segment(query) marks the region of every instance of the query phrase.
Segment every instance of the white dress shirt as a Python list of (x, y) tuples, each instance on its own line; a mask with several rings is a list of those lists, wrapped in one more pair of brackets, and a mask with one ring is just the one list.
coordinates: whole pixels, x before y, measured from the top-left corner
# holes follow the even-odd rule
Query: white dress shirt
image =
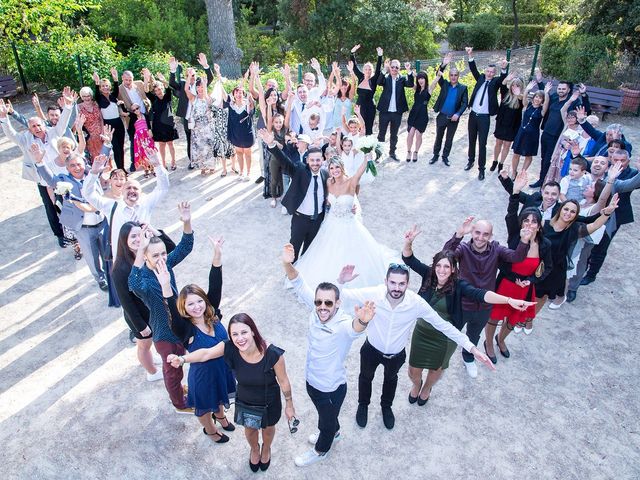
[(105, 196), (98, 190), (97, 185), (99, 182), (98, 176), (92, 173), (88, 174), (84, 182), (82, 193), (83, 197), (93, 206), (104, 214), (109, 222), (112, 210), (114, 203), (118, 203), (113, 216), (113, 222), (111, 225), (111, 235), (112, 257), (115, 260), (120, 230), (123, 224), (129, 221), (136, 221), (142, 223), (150, 223), (152, 211), (161, 199), (165, 196), (169, 189), (169, 179), (167, 171), (161, 166), (154, 168), (157, 175), (157, 185), (151, 193), (145, 194), (141, 193), (137, 203), (132, 207), (128, 206), (123, 199), (116, 200)]
[(326, 81), (322, 73), (318, 73), (317, 76), (317, 85), (308, 91), (307, 97), (307, 101), (320, 100), (321, 97), (326, 89)]
[(317, 177), (318, 185), (318, 190), (317, 194), (318, 202), (318, 214), (322, 214), (324, 207), (324, 188), (322, 178), (319, 171), (317, 174), (312, 174), (306, 194), (302, 202), (297, 210), (300, 214), (311, 216), (314, 214), (314, 177)]
[(360, 305), (367, 301), (375, 302), (376, 312), (368, 327), (368, 341), (376, 349), (386, 355), (394, 355), (399, 353), (405, 348), (417, 318), (422, 318), (434, 327), (460, 346), (469, 351), (475, 346), (468, 337), (438, 315), (427, 302), (414, 292), (407, 290), (402, 301), (394, 309), (390, 304), (387, 298), (387, 289), (385, 285), (381, 285), (374, 287), (351, 289), (338, 285), (340, 289), (343, 308), (349, 311), (355, 304)]
[(140, 108), (140, 110), (142, 114), (146, 114), (146, 107), (143, 101), (143, 100), (139, 94), (137, 88), (134, 87), (130, 89), (130, 88), (125, 87), (126, 90), (128, 95), (131, 102), (137, 104)]
[[(475, 113), (480, 114), (489, 114), (489, 91), (488, 89), (490, 81), (485, 81), (485, 83), (479, 87), (475, 97), (472, 109)], [(483, 89), (487, 89), (484, 93), (484, 99), (483, 97)], [(479, 102), (482, 97), (482, 104)]]
[(396, 83), (399, 77), (393, 78), (390, 74), (391, 83), (392, 87), (390, 100), (388, 110), (388, 112), (396, 112), (397, 110), (396, 99)]
[(306, 380), (313, 387), (323, 392), (333, 392), (341, 385), (346, 383), (347, 379), (344, 363), (353, 342), (357, 338), (365, 332), (356, 332), (353, 328), (353, 318), (341, 309), (337, 310), (333, 318), (323, 324), (318, 317), (313, 302), (315, 298), (314, 293), (304, 281), (300, 275), (290, 282), (301, 302), (313, 309), (309, 316), (308, 347), (306, 361)]

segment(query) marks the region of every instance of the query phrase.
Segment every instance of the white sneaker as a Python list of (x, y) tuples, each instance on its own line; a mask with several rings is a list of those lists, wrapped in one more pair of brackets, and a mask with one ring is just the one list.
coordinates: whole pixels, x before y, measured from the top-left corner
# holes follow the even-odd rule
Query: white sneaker
[(157, 369), (156, 373), (155, 374), (151, 374), (147, 372), (146, 377), (147, 382), (152, 382), (160, 380), (164, 379), (163, 378), (163, 373), (162, 369)]
[(523, 330), (526, 335), (530, 335), (532, 333), (533, 327), (529, 328), (529, 329), (525, 327)]
[(518, 334), (522, 332), (523, 331), (523, 327), (519, 326), (515, 326), (513, 330), (514, 335), (515, 334)]
[(236, 177), (237, 181), (243, 181), (244, 179), (244, 175), (242, 174), (238, 174), (238, 177)]
[(250, 181), (250, 178), (248, 174), (243, 177), (243, 181), (247, 182)]
[(565, 303), (566, 299), (564, 296), (562, 302), (558, 303), (554, 303), (553, 300), (549, 305), (549, 309), (554, 310), (560, 309), (563, 304)]
[(464, 362), (465, 367), (468, 374), (471, 378), (476, 378), (478, 374), (477, 366), (474, 361), (470, 362)]
[[(319, 432), (318, 432), (311, 434), (308, 438), (308, 442), (313, 445), (315, 445), (316, 444), (319, 437)], [(333, 442), (338, 442), (341, 438), (340, 431), (339, 431), (335, 434)]]
[(281, 210), (282, 215), (288, 215), (288, 212), (285, 206), (283, 206), (282, 205)]
[(294, 462), (296, 466), (302, 467), (311, 465), (318, 462), (322, 460), (326, 457), (326, 453), (324, 454), (319, 454), (312, 448), (301, 455), (295, 458)]

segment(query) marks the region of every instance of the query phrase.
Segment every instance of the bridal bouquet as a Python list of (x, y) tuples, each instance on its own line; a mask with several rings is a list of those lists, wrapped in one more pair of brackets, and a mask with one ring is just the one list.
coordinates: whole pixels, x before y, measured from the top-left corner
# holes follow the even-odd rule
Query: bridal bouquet
[(73, 186), (70, 182), (60, 181), (61, 182), (57, 182), (56, 187), (54, 191), (55, 194), (65, 197), (67, 195), (72, 191), (73, 187)]
[[(373, 135), (359, 137), (355, 143), (353, 147), (365, 154), (373, 152), (375, 153), (375, 162), (382, 156), (382, 148), (377, 139), (378, 138)], [(367, 164), (366, 172), (370, 172), (374, 177), (377, 176), (377, 170), (374, 160), (369, 160)]]

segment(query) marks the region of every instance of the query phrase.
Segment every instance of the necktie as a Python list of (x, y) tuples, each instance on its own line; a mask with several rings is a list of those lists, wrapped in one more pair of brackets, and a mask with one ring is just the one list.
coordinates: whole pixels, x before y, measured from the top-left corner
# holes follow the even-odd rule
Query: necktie
[[(301, 121), (298, 134), (302, 134), (303, 133), (302, 120), (303, 119), (300, 119)], [(305, 107), (305, 103), (302, 103), (301, 112), (302, 113), (304, 111)]]
[(314, 212), (312, 216), (312, 220), (315, 220), (318, 216), (319, 212), (318, 197), (318, 177), (317, 175), (313, 175), (314, 185), (314, 189), (313, 193), (314, 199)]
[(483, 87), (482, 93), (480, 98), (480, 102), (479, 105), (482, 106), (484, 101), (485, 96), (488, 86), (489, 82), (487, 81), (485, 81)]

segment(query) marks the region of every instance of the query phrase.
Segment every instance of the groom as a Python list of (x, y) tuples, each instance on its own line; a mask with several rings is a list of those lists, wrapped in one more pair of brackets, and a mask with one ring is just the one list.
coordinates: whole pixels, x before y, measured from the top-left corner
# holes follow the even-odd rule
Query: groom
[(288, 158), (277, 146), (272, 133), (262, 129), (259, 134), (273, 156), (281, 165), (285, 173), (291, 177), (291, 184), (282, 200), (282, 204), (292, 216), (290, 242), (294, 248), (295, 255), (294, 262), (298, 257), (300, 253), (304, 254), (315, 237), (319, 230), (324, 217), (324, 206), (327, 195), (327, 184), (328, 172), (321, 168), (323, 158), (321, 148), (310, 148), (306, 153), (306, 163)]

